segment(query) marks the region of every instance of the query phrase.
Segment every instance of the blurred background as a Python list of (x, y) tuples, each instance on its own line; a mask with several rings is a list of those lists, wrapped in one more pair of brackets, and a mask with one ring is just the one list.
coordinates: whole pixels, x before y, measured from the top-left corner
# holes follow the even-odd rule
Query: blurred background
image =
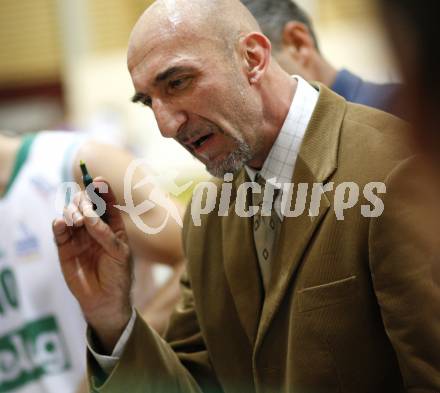
[[(11, 130), (20, 133), (39, 130), (56, 129), (81, 130), (94, 134), (98, 139), (127, 146), (137, 155), (145, 157), (155, 171), (177, 170), (181, 177), (202, 179), (207, 176), (202, 166), (173, 141), (162, 138), (155, 123), (153, 114), (147, 109), (131, 103), (130, 98), (134, 93), (126, 66), (125, 52), (130, 30), (138, 17), (151, 1), (135, 0), (0, 0), (0, 129)], [(371, 0), (300, 0), (299, 4), (309, 12), (314, 20), (323, 53), (336, 67), (344, 67), (371, 81), (384, 82), (399, 80), (383, 32), (378, 24)]]

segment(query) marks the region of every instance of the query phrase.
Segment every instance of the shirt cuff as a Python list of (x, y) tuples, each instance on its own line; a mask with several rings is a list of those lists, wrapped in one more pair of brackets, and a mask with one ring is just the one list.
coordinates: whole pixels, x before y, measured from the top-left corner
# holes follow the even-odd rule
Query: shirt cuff
[(102, 369), (107, 375), (111, 374), (121, 357), (125, 347), (132, 332), (136, 318), (136, 312), (134, 308), (133, 308), (131, 317), (127, 325), (119, 339), (116, 344), (115, 348), (110, 356), (102, 355), (98, 354), (92, 347), (93, 341), (90, 334), (90, 330), (87, 336), (87, 346), (89, 350), (99, 365)]

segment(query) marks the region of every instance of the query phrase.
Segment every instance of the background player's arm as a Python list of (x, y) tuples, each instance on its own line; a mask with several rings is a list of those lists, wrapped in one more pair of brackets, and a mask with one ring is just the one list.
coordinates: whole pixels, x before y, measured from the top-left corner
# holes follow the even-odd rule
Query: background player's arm
[[(92, 177), (101, 176), (105, 177), (112, 186), (119, 205), (125, 206), (124, 195), (124, 178), (127, 168), (135, 157), (125, 150), (111, 145), (107, 145), (95, 142), (86, 142), (79, 150), (74, 161), (74, 171), (75, 181), (82, 186), (81, 174), (78, 161), (82, 160), (86, 163)], [(148, 235), (138, 228), (132, 221), (128, 215), (123, 213), (124, 222), (133, 252), (144, 260), (154, 262), (159, 262), (173, 267), (181, 264), (183, 260), (183, 253), (181, 243), (181, 229), (175, 220), (170, 216), (164, 229), (155, 235)], [(157, 205), (140, 216), (145, 224), (153, 228), (159, 227), (164, 222), (167, 212), (163, 207)], [(133, 200), (135, 206), (149, 199), (149, 195), (152, 189), (152, 184), (148, 184), (132, 192)], [(142, 179), (143, 174), (138, 169), (132, 183), (133, 185)], [(183, 207), (176, 203), (181, 215), (183, 214)]]

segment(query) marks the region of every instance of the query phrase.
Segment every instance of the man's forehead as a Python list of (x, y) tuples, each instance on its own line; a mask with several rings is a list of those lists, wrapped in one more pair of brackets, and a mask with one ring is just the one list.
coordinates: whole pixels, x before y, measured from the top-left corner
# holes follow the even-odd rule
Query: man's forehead
[(134, 71), (137, 72), (141, 69), (147, 68), (156, 70), (161, 69), (168, 65), (185, 61), (197, 63), (205, 61), (214, 55), (214, 47), (219, 48), (213, 41), (212, 38), (208, 38), (194, 32), (172, 33), (163, 30), (152, 37), (136, 43), (129, 48), (128, 59), (128, 64), (130, 72)]
[(169, 34), (167, 30), (163, 28), (150, 32), (146, 32), (142, 35), (133, 36), (130, 40), (130, 43), (127, 56), (128, 66), (131, 73), (133, 70), (151, 63), (157, 60), (168, 61), (175, 54), (179, 47), (179, 40), (177, 36), (173, 34)]
[(194, 71), (203, 66), (204, 60), (196, 55), (193, 51), (186, 51), (182, 47), (172, 51), (163, 46), (159, 46), (151, 50), (138, 62), (130, 67), (130, 73), (135, 84), (138, 89), (144, 90), (153, 85), (158, 83), (179, 72)]
[(167, 56), (167, 52), (173, 53), (179, 50), (188, 52), (193, 48), (200, 46), (204, 40), (203, 35), (198, 32), (184, 26), (177, 27), (166, 23), (160, 26), (153, 24), (143, 27), (135, 28), (130, 38), (128, 57), (129, 69), (140, 62), (144, 58), (151, 55)]
[(191, 45), (200, 45), (205, 39), (218, 40), (222, 38), (212, 30), (212, 23), (207, 23), (206, 13), (210, 2), (201, 1), (175, 0), (160, 0), (153, 3), (144, 13), (139, 19), (134, 28), (130, 37), (129, 56), (132, 51), (136, 54), (141, 51), (147, 52), (148, 46), (161, 45), (168, 41), (174, 41), (178, 40), (180, 45), (187, 43)]
[[(198, 28), (191, 23), (171, 23), (167, 17), (163, 24), (158, 24), (158, 20), (151, 20), (151, 13), (142, 16), (130, 37), (130, 42), (127, 61), (129, 70), (137, 89), (147, 89), (147, 85), (151, 85), (159, 74), (166, 72), (168, 68), (192, 65), (196, 69), (198, 64), (202, 64), (217, 56), (215, 52), (220, 48), (219, 42), (223, 44), (223, 39), (215, 35), (208, 35), (205, 30)], [(172, 14), (170, 11), (167, 15)]]

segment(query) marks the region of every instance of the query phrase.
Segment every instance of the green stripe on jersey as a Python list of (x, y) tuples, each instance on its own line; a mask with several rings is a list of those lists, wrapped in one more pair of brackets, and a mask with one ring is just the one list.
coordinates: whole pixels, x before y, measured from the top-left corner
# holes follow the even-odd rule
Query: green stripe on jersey
[(6, 196), (8, 192), (11, 188), (21, 169), (26, 161), (28, 157), (31, 146), (37, 134), (33, 133), (35, 134), (30, 134), (25, 136), (22, 141), (21, 145), (18, 151), (12, 173), (7, 184), (5, 191), (3, 196)]

